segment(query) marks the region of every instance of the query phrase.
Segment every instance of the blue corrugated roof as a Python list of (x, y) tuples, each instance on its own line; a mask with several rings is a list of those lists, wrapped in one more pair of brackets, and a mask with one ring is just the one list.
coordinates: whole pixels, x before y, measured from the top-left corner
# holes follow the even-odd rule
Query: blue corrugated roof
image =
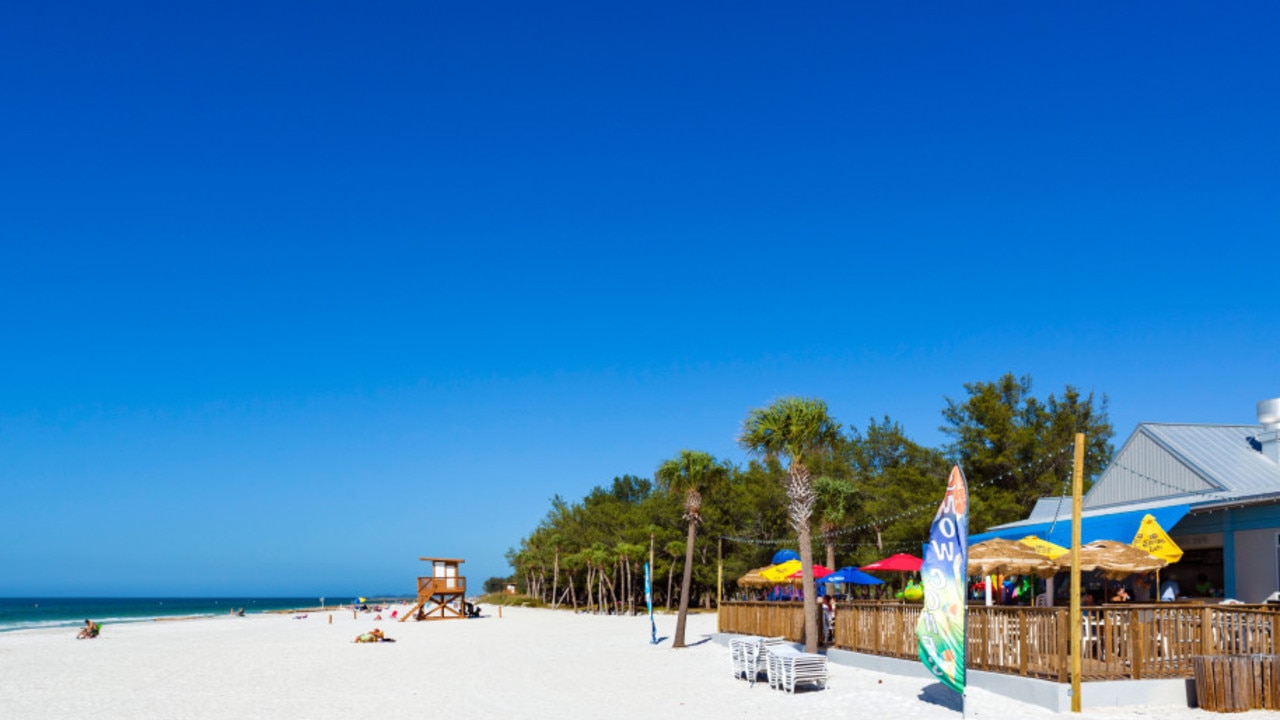
[[(1153, 515), (1162, 528), (1168, 531), (1190, 512), (1190, 505), (1180, 504), (1127, 510), (1122, 512), (1082, 514), (1082, 544), (1098, 540), (1112, 540), (1124, 543), (1131, 543), (1144, 516), (1149, 513)], [(1031, 534), (1064, 547), (1071, 547), (1071, 518), (1069, 508), (1066, 515), (1055, 522), (1021, 522), (997, 527), (986, 532), (970, 536), (969, 543), (975, 543), (995, 538), (1017, 541)]]

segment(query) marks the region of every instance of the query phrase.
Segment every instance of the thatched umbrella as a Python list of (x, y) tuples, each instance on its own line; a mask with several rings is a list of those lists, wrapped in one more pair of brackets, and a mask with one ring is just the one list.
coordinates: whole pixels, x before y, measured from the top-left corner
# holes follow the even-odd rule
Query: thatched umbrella
[(760, 572), (774, 566), (771, 565), (754, 569), (737, 579), (737, 584), (741, 587), (768, 587), (776, 584), (764, 578)]
[(968, 571), (970, 575), (1034, 575), (1044, 578), (1050, 577), (1058, 571), (1058, 567), (1053, 561), (1023, 543), (996, 538), (975, 544), (969, 547)]
[[(1168, 565), (1166, 561), (1125, 543), (1107, 540), (1100, 540), (1082, 546), (1080, 550), (1080, 570), (1085, 571), (1096, 570), (1106, 578), (1114, 580), (1122, 579), (1130, 575), (1156, 571)], [(1058, 557), (1055, 562), (1063, 570), (1071, 570), (1071, 553)]]

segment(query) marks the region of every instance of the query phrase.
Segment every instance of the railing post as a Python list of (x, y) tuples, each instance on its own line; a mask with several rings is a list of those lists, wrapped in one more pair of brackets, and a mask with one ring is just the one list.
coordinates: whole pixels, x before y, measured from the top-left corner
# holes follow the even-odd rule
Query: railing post
[(1071, 634), (1069, 625), (1070, 615), (1067, 608), (1055, 609), (1055, 614), (1059, 624), (1058, 641), (1055, 656), (1057, 673), (1059, 682), (1065, 683), (1070, 681), (1070, 664), (1068, 654), (1070, 648)]
[(879, 655), (880, 653), (880, 641), (881, 635), (880, 630), (881, 612), (877, 612), (882, 608), (877, 607), (873, 617), (873, 653)]
[(1270, 619), (1270, 635), (1268, 639), (1268, 645), (1266, 651), (1267, 654), (1277, 654), (1277, 634), (1280, 633), (1280, 614), (1272, 612)]
[(1028, 631), (1026, 625), (1028, 617), (1028, 612), (1018, 612), (1020, 648), (1019, 646), (1020, 662), (1020, 674), (1026, 677), (1028, 669)]
[(1200, 632), (1201, 652), (1202, 655), (1211, 655), (1218, 654), (1217, 643), (1213, 641), (1213, 628), (1212, 611), (1209, 606), (1204, 606), (1201, 612)]
[(1138, 610), (1129, 610), (1128, 626), (1130, 634), (1130, 663), (1132, 671), (1132, 676), (1134, 680), (1142, 679), (1145, 642), (1144, 624), (1140, 620)]

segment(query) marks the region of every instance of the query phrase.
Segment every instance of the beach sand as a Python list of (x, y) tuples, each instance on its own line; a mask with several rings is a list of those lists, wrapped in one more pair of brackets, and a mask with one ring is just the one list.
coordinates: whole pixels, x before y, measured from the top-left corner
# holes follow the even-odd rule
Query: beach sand
[[(572, 612), (507, 608), (500, 619), (495, 607), (485, 606), (482, 619), (433, 622), (376, 622), (367, 613), (353, 619), (351, 611), (310, 612), (304, 620), (278, 614), (105, 625), (100, 639), (77, 642), (74, 629), (0, 633), (0, 718), (7, 720), (83, 720), (87, 718), (244, 720), (248, 718), (299, 719), (424, 718), (448, 715), (461, 718), (788, 718), (1023, 718), (1060, 717), (1055, 713), (978, 689), (970, 689), (964, 717), (953, 693), (930, 681), (831, 665), (830, 689), (788, 694), (732, 678), (728, 648), (707, 639), (715, 629), (715, 614), (690, 616), (686, 649), (673, 650), (668, 639), (653, 647), (647, 617), (576, 615)], [(1187, 708), (1162, 706), (1084, 712), (1079, 718), (1207, 718), (1215, 715)], [(396, 643), (354, 644), (354, 636), (380, 626)], [(670, 637), (676, 624), (674, 615), (657, 616), (659, 637)], [(1247, 717), (1280, 717), (1280, 713), (1256, 712)]]

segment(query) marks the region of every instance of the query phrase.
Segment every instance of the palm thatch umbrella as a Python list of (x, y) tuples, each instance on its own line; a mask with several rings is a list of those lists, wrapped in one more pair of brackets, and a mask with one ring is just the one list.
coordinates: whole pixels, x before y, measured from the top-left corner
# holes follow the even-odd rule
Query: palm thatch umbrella
[(969, 547), (968, 571), (970, 575), (1035, 575), (1042, 578), (1052, 577), (1058, 570), (1058, 566), (1053, 561), (1023, 543), (996, 538), (975, 544)]
[[(1100, 540), (1082, 546), (1080, 550), (1080, 570), (1085, 571), (1096, 570), (1107, 579), (1118, 580), (1132, 575), (1156, 571), (1168, 565), (1166, 561), (1125, 543), (1107, 540)], [(1055, 562), (1063, 570), (1071, 570), (1071, 555), (1068, 553), (1057, 558)]]
[(772, 565), (754, 569), (737, 579), (737, 584), (741, 587), (768, 587), (777, 584), (768, 580), (761, 575), (761, 572), (773, 566)]

